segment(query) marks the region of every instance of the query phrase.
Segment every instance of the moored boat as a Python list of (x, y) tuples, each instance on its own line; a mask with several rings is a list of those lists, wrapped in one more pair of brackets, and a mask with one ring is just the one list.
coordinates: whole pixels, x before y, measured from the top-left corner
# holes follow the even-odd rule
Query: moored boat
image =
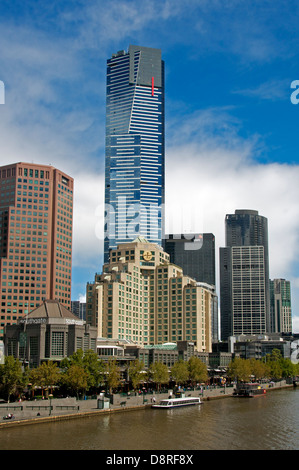
[(241, 384), (237, 384), (236, 389), (233, 396), (238, 397), (252, 398), (261, 396), (265, 396), (266, 392), (266, 389), (261, 386), (260, 384), (256, 383), (243, 383)]
[(154, 408), (158, 408), (165, 409), (194, 405), (198, 405), (202, 403), (200, 398), (198, 397), (182, 397), (178, 398), (170, 398), (161, 400), (160, 402), (156, 404), (152, 404), (153, 409)]

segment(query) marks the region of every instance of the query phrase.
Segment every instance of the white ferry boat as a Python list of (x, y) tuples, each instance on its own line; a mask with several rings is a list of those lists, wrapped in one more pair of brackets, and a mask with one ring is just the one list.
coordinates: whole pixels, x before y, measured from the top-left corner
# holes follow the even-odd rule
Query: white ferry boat
[(152, 404), (152, 407), (155, 408), (167, 409), (172, 408), (186, 406), (194, 405), (198, 405), (202, 403), (200, 398), (198, 397), (182, 397), (178, 398), (170, 398), (161, 400), (160, 402), (156, 404)]

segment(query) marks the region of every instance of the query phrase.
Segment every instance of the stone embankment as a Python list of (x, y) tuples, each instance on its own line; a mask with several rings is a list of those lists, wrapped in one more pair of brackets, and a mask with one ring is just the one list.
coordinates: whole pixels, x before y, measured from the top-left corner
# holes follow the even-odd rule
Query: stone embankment
[[(16, 426), (46, 422), (55, 421), (85, 417), (116, 412), (132, 411), (150, 407), (154, 400), (156, 402), (168, 397), (170, 392), (165, 393), (157, 393), (141, 395), (133, 393), (129, 394), (115, 394), (109, 400), (99, 396), (97, 399), (79, 400), (73, 397), (60, 399), (54, 399), (29, 401), (25, 401), (14, 403), (0, 403), (0, 429), (4, 429), (11, 426)], [(200, 390), (185, 390), (185, 396), (192, 396), (201, 397), (203, 401), (215, 399), (227, 398), (232, 397), (234, 391), (234, 387), (211, 387)], [(281, 380), (280, 382), (263, 385), (268, 391), (292, 386)], [(10, 414), (13, 415), (13, 419), (2, 419)]]

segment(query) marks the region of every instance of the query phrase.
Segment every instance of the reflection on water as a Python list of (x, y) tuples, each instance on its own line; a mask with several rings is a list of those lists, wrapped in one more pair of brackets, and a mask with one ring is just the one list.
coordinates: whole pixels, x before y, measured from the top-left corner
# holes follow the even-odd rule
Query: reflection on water
[(252, 399), (238, 398), (229, 398), (204, 402), (198, 406), (168, 410), (150, 409), (84, 418), (62, 422), (34, 425), (8, 429), (0, 431), (0, 450), (14, 449), (69, 450), (75, 449), (82, 450), (249, 450), (298, 450), (299, 446), (299, 388), (269, 392), (266, 396)]

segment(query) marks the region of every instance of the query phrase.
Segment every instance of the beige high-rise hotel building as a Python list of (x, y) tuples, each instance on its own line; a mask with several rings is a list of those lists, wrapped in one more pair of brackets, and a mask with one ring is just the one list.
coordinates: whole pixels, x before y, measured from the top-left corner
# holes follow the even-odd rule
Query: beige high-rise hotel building
[(0, 167), (0, 274), (1, 296), (1, 320), (0, 337), (2, 337), (4, 325), (13, 324), (19, 319), (40, 305), (46, 299), (56, 299), (69, 309), (71, 305), (72, 234), (73, 222), (73, 179), (61, 171), (51, 166), (28, 163), (17, 163)]
[(193, 342), (197, 351), (211, 352), (211, 292), (198, 284), (195, 280), (188, 276), (184, 275), (182, 268), (170, 263), (168, 254), (157, 244), (149, 242), (141, 236), (132, 242), (120, 244), (117, 248), (110, 251), (110, 262), (104, 265), (102, 274), (96, 274), (94, 282), (87, 284), (86, 301), (86, 319), (89, 324), (98, 328), (98, 337), (118, 339), (126, 339), (140, 345), (159, 344), (184, 340)]

